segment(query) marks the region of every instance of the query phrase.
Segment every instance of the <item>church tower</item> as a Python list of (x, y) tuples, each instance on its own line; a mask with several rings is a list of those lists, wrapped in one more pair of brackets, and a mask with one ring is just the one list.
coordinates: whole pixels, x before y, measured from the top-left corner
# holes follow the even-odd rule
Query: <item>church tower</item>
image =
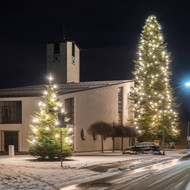
[(62, 41), (64, 42), (48, 43), (47, 46), (47, 71), (48, 75), (50, 73), (54, 76), (55, 76), (57, 83), (67, 83), (76, 82), (74, 83), (80, 82), (80, 57), (80, 51), (75, 42), (71, 41)]

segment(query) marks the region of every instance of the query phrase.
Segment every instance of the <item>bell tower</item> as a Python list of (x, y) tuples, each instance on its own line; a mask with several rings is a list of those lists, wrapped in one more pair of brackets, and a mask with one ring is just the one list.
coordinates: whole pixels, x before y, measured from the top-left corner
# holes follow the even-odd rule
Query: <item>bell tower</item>
[(76, 82), (74, 83), (80, 82), (80, 51), (78, 47), (74, 41), (65, 41), (61, 42), (47, 43), (47, 74), (51, 73), (55, 78), (58, 84), (59, 83), (67, 83)]

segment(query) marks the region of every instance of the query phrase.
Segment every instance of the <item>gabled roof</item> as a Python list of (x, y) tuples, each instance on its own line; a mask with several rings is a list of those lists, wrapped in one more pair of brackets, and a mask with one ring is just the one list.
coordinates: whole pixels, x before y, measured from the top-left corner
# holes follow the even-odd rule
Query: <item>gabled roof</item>
[[(119, 80), (117, 81), (100, 81), (84, 82), (74, 83), (58, 84), (58, 89), (59, 95), (72, 93), (76, 92), (89, 90), (92, 89), (106, 87), (114, 85), (116, 85), (124, 83), (133, 82), (132, 80)], [(37, 97), (42, 95), (42, 91), (45, 89), (45, 85), (35, 85), (31, 86), (21, 87), (5, 89), (0, 89), (0, 97)]]

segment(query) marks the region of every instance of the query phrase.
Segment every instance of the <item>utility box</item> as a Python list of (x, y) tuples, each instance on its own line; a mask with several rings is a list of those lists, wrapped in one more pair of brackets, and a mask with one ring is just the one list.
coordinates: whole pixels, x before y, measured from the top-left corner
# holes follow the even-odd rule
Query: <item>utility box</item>
[(15, 153), (14, 149), (14, 145), (9, 145), (9, 155), (10, 157), (14, 157)]

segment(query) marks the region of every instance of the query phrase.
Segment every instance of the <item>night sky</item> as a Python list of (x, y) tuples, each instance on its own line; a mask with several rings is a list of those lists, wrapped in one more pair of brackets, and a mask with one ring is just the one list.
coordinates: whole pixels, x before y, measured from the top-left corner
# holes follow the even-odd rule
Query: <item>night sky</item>
[(174, 94), (179, 97), (178, 101), (186, 111), (186, 117), (190, 113), (190, 90), (183, 88), (183, 83), (190, 79), (190, 11), (189, 4), (182, 1), (171, 1), (172, 3), (165, 1), (144, 1), (110, 0), (92, 1), (88, 0), (36, 1), (20, 1), (8, 1), (0, 6), (0, 88), (5, 88), (23, 86), (35, 84), (44, 84), (46, 73), (46, 43), (54, 41), (62, 41), (64, 36), (68, 40), (74, 40), (81, 49), (81, 74), (81, 81), (121, 80), (131, 80), (132, 76), (131, 72), (134, 68), (133, 60), (136, 59), (136, 53), (141, 31), (147, 17), (152, 14), (156, 16), (162, 27), (165, 40), (168, 44), (168, 49), (171, 53), (172, 62), (169, 69), (173, 72), (172, 79), (172, 86), (177, 87)]

